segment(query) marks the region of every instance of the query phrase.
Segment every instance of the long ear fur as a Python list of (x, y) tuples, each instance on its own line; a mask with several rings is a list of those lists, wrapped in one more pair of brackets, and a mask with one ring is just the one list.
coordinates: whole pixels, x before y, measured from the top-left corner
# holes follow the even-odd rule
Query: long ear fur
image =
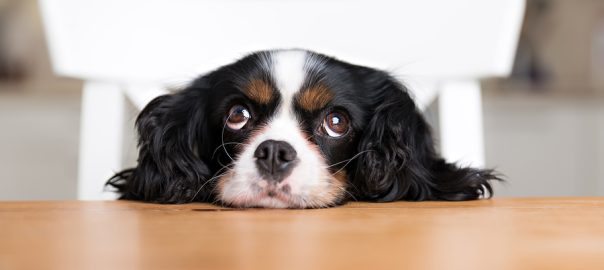
[(366, 76), (367, 86), (371, 93), (369, 99), (368, 108), (374, 109), (360, 142), (358, 151), (368, 151), (358, 158), (353, 184), (365, 199), (381, 201), (410, 200), (416, 201), (423, 200), (463, 200), (476, 199), (483, 195), (492, 196), (492, 187), (488, 180), (501, 180), (490, 170), (483, 170), (472, 168), (463, 168), (451, 163), (446, 162), (436, 154), (430, 128), (407, 92), (406, 88), (389, 75), (377, 70)]
[(205, 161), (199, 157), (196, 147), (202, 143), (202, 126), (206, 124), (203, 108), (205, 108), (207, 89), (202, 89), (190, 87), (177, 93), (158, 97), (149, 103), (138, 116), (136, 123), (139, 139), (138, 143), (139, 155), (137, 167), (120, 172), (110, 179), (107, 184), (116, 188), (121, 195), (121, 199), (127, 199), (163, 203), (185, 203), (194, 200), (207, 200), (210, 192), (200, 191), (199, 189), (212, 175)]

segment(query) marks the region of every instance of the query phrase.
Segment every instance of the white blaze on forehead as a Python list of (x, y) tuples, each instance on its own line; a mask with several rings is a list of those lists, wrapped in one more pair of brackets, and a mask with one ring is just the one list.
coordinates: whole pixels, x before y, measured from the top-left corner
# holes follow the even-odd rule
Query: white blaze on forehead
[(295, 95), (301, 88), (304, 82), (306, 76), (305, 65), (307, 58), (307, 52), (299, 50), (288, 50), (284, 51), (277, 51), (272, 54), (272, 61), (273, 65), (272, 70), (273, 79), (277, 88), (281, 95), (281, 108), (279, 113), (289, 113), (293, 102), (292, 102)]

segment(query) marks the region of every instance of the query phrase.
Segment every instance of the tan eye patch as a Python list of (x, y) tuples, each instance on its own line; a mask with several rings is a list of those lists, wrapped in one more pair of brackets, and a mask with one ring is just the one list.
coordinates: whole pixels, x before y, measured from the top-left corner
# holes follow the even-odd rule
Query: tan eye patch
[(248, 98), (252, 99), (260, 104), (267, 104), (271, 102), (275, 97), (275, 93), (272, 86), (264, 80), (258, 79), (252, 79), (244, 88), (244, 92)]
[(299, 106), (305, 110), (310, 111), (315, 111), (324, 108), (333, 98), (333, 93), (326, 86), (322, 85), (317, 85), (304, 90), (298, 95), (296, 100)]

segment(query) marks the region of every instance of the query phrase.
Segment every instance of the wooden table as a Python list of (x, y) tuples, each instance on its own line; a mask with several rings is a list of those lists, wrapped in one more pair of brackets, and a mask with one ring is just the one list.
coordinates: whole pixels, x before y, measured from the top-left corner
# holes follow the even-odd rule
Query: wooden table
[(97, 202), (0, 202), (0, 270), (23, 269), (604, 269), (604, 198), (497, 198), (499, 199), (464, 202), (445, 202), (351, 203), (338, 208), (311, 210), (222, 209), (208, 204), (158, 205), (119, 201)]

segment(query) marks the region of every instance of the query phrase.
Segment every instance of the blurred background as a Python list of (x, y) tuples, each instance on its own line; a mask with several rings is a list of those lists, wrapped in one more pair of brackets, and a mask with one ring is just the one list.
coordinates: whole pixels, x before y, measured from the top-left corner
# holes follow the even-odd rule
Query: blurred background
[[(512, 76), (504, 79), (490, 79), (482, 81), (485, 137), (486, 165), (500, 170), (509, 181), (496, 187), (497, 196), (573, 196), (604, 195), (604, 0), (528, 0)], [(0, 199), (75, 199), (77, 195), (77, 171), (80, 110), (82, 81), (53, 75), (38, 5), (35, 0), (0, 0)]]

